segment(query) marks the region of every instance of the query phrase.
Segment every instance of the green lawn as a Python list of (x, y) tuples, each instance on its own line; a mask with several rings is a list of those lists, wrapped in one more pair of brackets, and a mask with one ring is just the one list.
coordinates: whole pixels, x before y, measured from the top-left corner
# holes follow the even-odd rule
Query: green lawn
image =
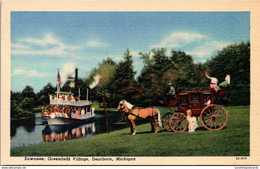
[[(166, 132), (161, 129), (161, 130), (158, 134), (150, 133), (150, 123), (143, 124), (136, 126), (137, 134), (133, 136), (129, 134), (130, 130), (129, 128), (116, 131), (106, 134), (102, 134), (87, 138), (83, 138), (60, 142), (48, 143), (29, 147), (17, 148), (11, 149), (11, 156), (249, 156), (250, 151), (249, 148), (249, 133), (250, 129), (249, 122), (249, 106), (239, 106), (235, 107), (226, 107), (225, 109), (229, 112), (228, 117), (228, 122), (225, 128), (219, 131), (209, 131), (205, 129), (199, 123), (199, 128), (193, 133), (184, 132), (182, 133)], [(162, 115), (169, 112), (167, 108), (159, 107)]]

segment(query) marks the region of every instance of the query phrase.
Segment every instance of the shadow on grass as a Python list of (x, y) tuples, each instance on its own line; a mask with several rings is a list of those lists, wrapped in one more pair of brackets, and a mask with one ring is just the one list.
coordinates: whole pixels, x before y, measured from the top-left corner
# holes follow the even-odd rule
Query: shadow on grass
[[(136, 132), (136, 135), (143, 134), (156, 134), (166, 132), (171, 132), (166, 130), (160, 130), (162, 131), (158, 131), (158, 133), (155, 133), (150, 131)], [(128, 133), (123, 133), (120, 135), (132, 135), (130, 132)]]
[[(205, 131), (206, 130), (211, 131), (209, 130), (204, 127), (199, 127), (195, 130), (198, 131)], [(220, 130), (226, 130), (228, 128), (225, 127)]]

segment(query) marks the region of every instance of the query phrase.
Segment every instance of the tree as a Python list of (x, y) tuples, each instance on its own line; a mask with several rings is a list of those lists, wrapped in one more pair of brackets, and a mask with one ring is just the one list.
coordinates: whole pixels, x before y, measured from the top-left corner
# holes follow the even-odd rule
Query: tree
[(178, 77), (176, 68), (175, 64), (170, 58), (166, 56), (166, 49), (162, 48), (160, 49), (152, 49), (152, 52), (146, 53), (145, 54), (141, 53), (140, 52), (141, 57), (143, 60), (144, 66), (139, 77), (138, 78), (138, 84), (140, 85), (141, 89), (140, 101), (142, 101), (143, 105), (147, 106), (151, 106), (157, 99), (165, 95), (165, 87), (166, 89), (168, 83), (170, 82), (175, 84), (175, 81)]
[(209, 64), (210, 72), (217, 75), (220, 82), (224, 80), (225, 76), (225, 73), (229, 73), (231, 77), (231, 86), (228, 94), (230, 95), (231, 104), (236, 105), (246, 105), (250, 104), (250, 44), (249, 42), (245, 43), (243, 42), (239, 44), (232, 44), (226, 47), (222, 50), (217, 52), (219, 53), (209, 61)]
[(48, 83), (47, 85), (43, 87), (44, 88), (40, 90), (36, 95), (37, 101), (36, 99), (37, 105), (48, 105), (49, 103), (49, 96), (50, 94), (54, 95), (56, 91), (56, 88), (51, 85), (51, 83)]
[(35, 94), (33, 88), (30, 86), (26, 86), (22, 92), (22, 96), (24, 97), (35, 98)]
[(177, 71), (176, 85), (179, 87), (192, 87), (197, 85), (196, 83), (196, 79), (199, 79), (196, 77), (195, 70), (195, 64), (194, 64), (192, 56), (186, 54), (185, 52), (172, 50), (171, 52), (172, 54), (171, 59), (175, 64)]
[(195, 86), (196, 85), (198, 87), (207, 87), (209, 86), (208, 82), (209, 83), (208, 79), (205, 77), (205, 73), (207, 72), (209, 65), (208, 67), (208, 63), (210, 61), (205, 62), (204, 64), (200, 63), (194, 65), (194, 78), (193, 82)]
[(13, 118), (26, 117), (30, 117), (33, 115), (32, 111), (35, 106), (36, 106), (35, 101), (36, 96), (34, 92), (32, 87), (28, 86), (26, 86), (22, 92), (12, 92), (11, 90), (11, 117)]
[(113, 100), (113, 105), (118, 104), (119, 101), (123, 99), (125, 99), (131, 102), (132, 102), (135, 95), (138, 90), (138, 86), (137, 85), (134, 77), (136, 73), (133, 69), (133, 58), (131, 54), (129, 49), (128, 48), (124, 54), (123, 59), (123, 60), (118, 63), (116, 67), (114, 80), (113, 81), (112, 86), (112, 90), (114, 91), (112, 96)]
[(11, 98), (11, 118), (15, 118), (19, 116), (18, 115), (22, 113), (23, 110), (22, 110), (16, 100), (12, 100)]
[(95, 75), (99, 75), (99, 81), (100, 85), (91, 90), (91, 98), (99, 101), (99, 103), (103, 102), (103, 95), (108, 104), (112, 103), (111, 102), (111, 96), (113, 95), (113, 91), (111, 85), (114, 79), (115, 74), (116, 62), (111, 58), (107, 58), (102, 61), (102, 63), (100, 63), (98, 68), (91, 71), (93, 73), (89, 75), (89, 79), (85, 81), (87, 81), (90, 85), (94, 80)]
[(19, 103), (19, 105), (23, 110), (32, 111), (32, 110), (35, 106), (35, 99), (34, 98), (26, 97)]

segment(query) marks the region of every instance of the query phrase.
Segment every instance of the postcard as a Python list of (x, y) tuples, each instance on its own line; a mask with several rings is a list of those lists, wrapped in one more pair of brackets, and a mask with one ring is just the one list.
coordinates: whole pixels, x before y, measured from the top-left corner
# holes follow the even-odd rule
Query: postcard
[(259, 165), (259, 94), (259, 32), (260, 1), (104, 1), (15, 1), (2, 0), (1, 6), (1, 165), (12, 166), (51, 166), (55, 165), (66, 166), (120, 165), (124, 166), (151, 165), (171, 166), (188, 165), (229, 165), (236, 166)]

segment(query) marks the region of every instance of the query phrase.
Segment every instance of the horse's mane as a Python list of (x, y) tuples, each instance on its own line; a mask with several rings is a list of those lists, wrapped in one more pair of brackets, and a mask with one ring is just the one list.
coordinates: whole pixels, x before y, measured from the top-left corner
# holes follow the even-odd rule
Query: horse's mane
[(123, 101), (125, 104), (127, 108), (131, 110), (134, 106), (135, 105), (133, 105), (127, 101), (126, 100), (122, 100), (121, 103)]

